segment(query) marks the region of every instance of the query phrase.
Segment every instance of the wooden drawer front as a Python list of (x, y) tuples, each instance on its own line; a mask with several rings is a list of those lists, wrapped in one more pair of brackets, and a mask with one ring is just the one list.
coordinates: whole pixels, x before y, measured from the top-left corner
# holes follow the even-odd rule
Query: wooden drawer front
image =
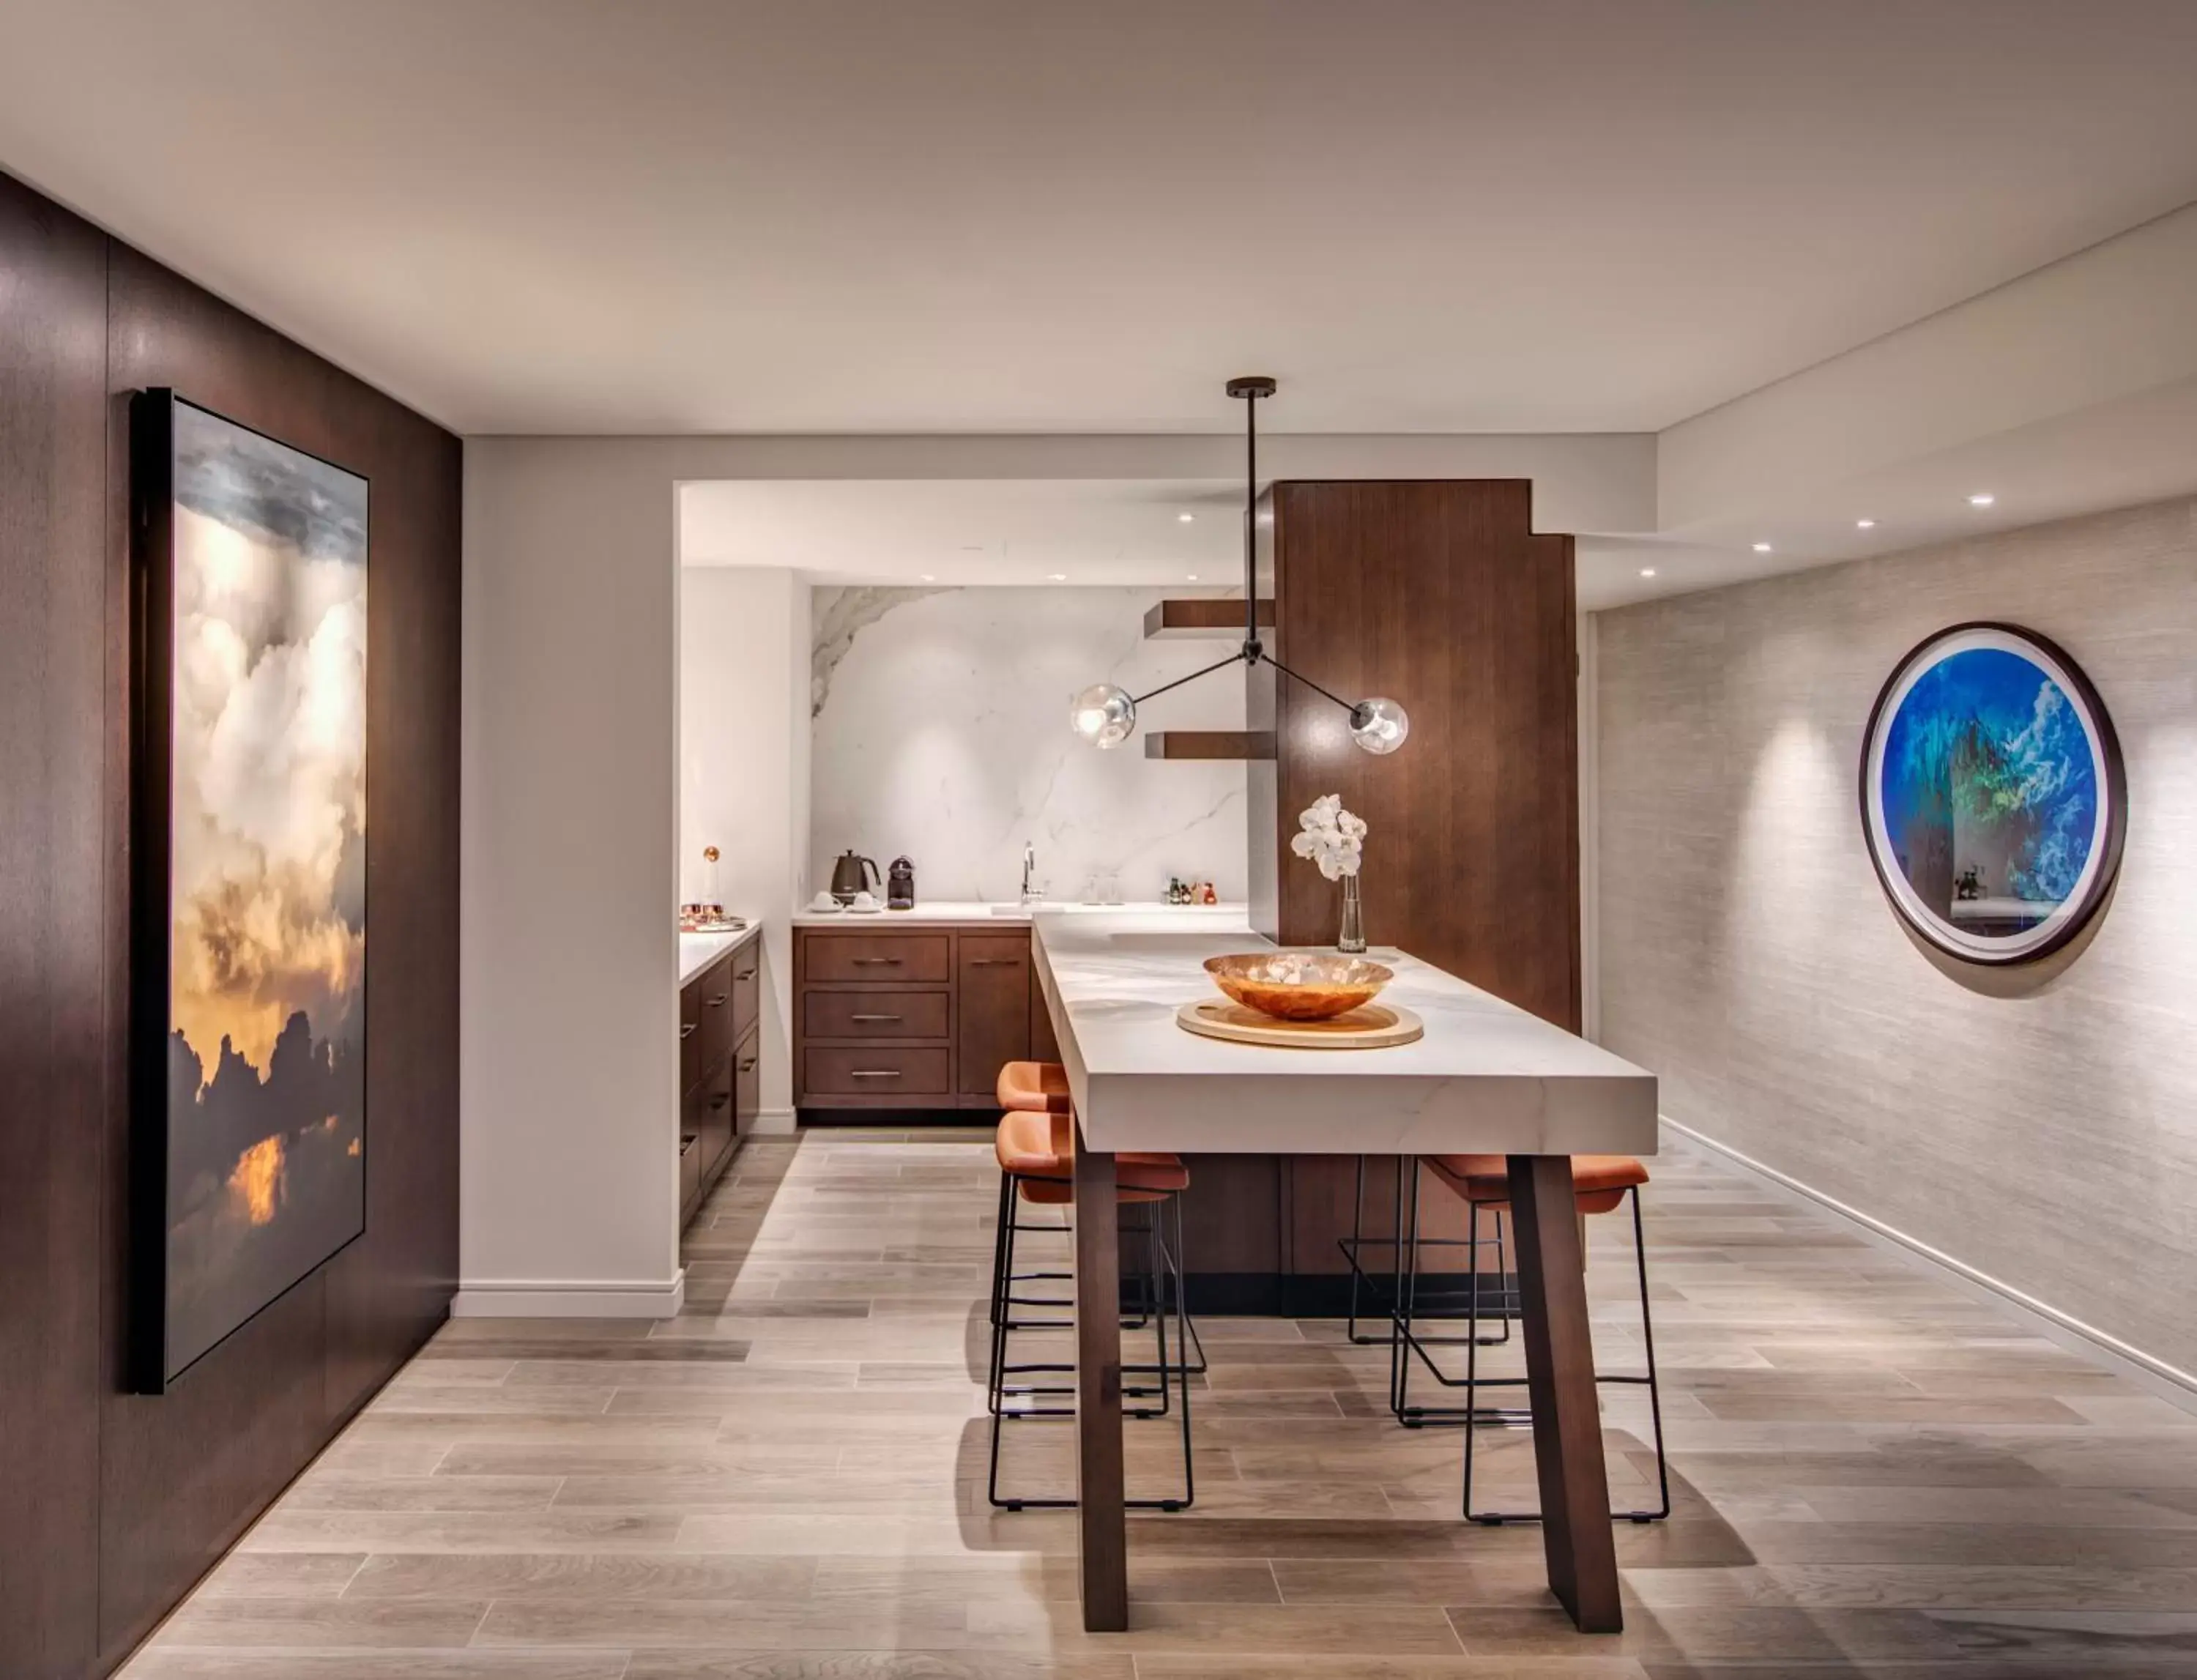
[(714, 965), (694, 984), (699, 995), (699, 1029), (684, 1041), (695, 1051), (697, 1071), (706, 1072), (730, 1051), (737, 1035), (734, 1028), (735, 991), (733, 960), (728, 959)]
[(733, 1059), (728, 1056), (710, 1070), (701, 1088), (688, 1100), (687, 1128), (699, 1135), (700, 1171), (705, 1180), (712, 1177), (733, 1144), (734, 1133), (735, 1075)]
[(803, 1031), (810, 1040), (854, 1039), (946, 1040), (949, 1034), (949, 994), (944, 991), (903, 992), (878, 990), (839, 992), (810, 990), (804, 996)]
[(760, 1033), (750, 1034), (739, 1046), (733, 1059), (734, 1089), (734, 1138), (747, 1137), (752, 1131), (760, 1109)]
[(809, 933), (805, 940), (805, 978), (811, 982), (943, 982), (950, 979), (949, 939), (943, 934), (900, 935), (889, 933), (869, 935)]
[(759, 1017), (760, 979), (762, 946), (760, 936), (732, 954), (728, 960), (731, 1004), (730, 1043), (736, 1043), (756, 1028)]
[(682, 1135), (679, 1163), (679, 1188), (682, 1224), (690, 1218), (699, 1200), (701, 1167), (702, 1144), (698, 1135)]
[(946, 1048), (871, 1047), (827, 1047), (811, 1046), (804, 1049), (804, 1091), (811, 1100), (820, 1096), (855, 1096), (885, 1098), (911, 1095), (950, 1096), (949, 1052)]
[(960, 1091), (969, 1096), (985, 1096), (994, 1092), (1001, 1067), (1007, 1062), (1028, 1059), (1030, 1052), (1029, 979), (1030, 965), (1029, 934), (1023, 932), (1010, 936), (964, 936), (959, 941), (958, 989)]

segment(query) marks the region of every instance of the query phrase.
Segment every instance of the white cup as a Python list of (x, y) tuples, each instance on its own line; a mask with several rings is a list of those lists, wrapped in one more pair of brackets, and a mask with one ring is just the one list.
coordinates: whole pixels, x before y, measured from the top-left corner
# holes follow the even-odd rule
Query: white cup
[(871, 910), (878, 907), (878, 901), (873, 894), (865, 889), (858, 891), (854, 898), (850, 907), (860, 910)]

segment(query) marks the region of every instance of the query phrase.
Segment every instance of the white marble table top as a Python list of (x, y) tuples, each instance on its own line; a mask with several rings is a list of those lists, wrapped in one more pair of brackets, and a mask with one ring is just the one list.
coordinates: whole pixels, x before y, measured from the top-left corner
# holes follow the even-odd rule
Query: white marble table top
[(1220, 1041), (1186, 1033), (1174, 1020), (1179, 1003), (1218, 994), (1201, 965), (1208, 956), (1273, 948), (1237, 912), (1185, 923), (1167, 912), (1040, 912), (1035, 921), (1039, 973), (1087, 1144), (1097, 1150), (1167, 1150), (1197, 1153), (1356, 1153), (1654, 1154), (1657, 1146), (1657, 1088), (1655, 1075), (1440, 970), (1392, 949), (1367, 953), (1396, 970), (1383, 999), (1411, 1008), (1425, 1021), (1425, 1036), (1412, 1044), (1377, 1050), (1286, 1050)]
[(737, 932), (679, 933), (680, 986), (683, 988), (724, 955), (760, 936), (761, 923), (751, 918), (747, 929)]

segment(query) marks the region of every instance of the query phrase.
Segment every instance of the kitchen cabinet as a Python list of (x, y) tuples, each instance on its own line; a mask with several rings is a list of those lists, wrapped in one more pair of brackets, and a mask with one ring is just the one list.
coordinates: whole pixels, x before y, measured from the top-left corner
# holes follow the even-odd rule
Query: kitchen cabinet
[(964, 935), (957, 941), (956, 996), (958, 1005), (956, 1090), (965, 1095), (988, 1097), (994, 1092), (999, 1069), (1006, 1061), (1029, 1059), (1030, 1053), (1030, 936), (1020, 931), (1014, 935)]
[(994, 1089), (1000, 1064), (1046, 1053), (1052, 1038), (1035, 979), (1028, 926), (934, 922), (896, 927), (872, 921), (861, 928), (796, 926), (794, 1098), (803, 1109), (995, 1110)]
[(727, 953), (682, 987), (680, 996), (681, 1111), (679, 1171), (681, 1225), (692, 1218), (730, 1163), (740, 1139), (751, 1130), (759, 1109), (760, 941), (751, 939)]

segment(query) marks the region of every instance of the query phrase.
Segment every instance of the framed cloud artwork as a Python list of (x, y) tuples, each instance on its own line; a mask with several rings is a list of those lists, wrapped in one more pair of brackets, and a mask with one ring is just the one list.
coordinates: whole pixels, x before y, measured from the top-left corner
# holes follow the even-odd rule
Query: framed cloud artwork
[(2106, 901), (2119, 865), (2126, 823), (2125, 780), (2119, 747), (2101, 699), (2071, 658), (2047, 639), (2008, 624), (1980, 623), (1956, 625), (1929, 638), (1903, 658), (1883, 686), (1868, 724), (1860, 773), (1861, 814), (1869, 856), (1893, 908), (1918, 937), (1954, 958), (1978, 964), (2014, 964), (2046, 956), (2075, 936)]
[(132, 929), (130, 1104), (132, 1121), (132, 1387), (160, 1393), (223, 1339), (363, 1231), (365, 1223), (367, 988), (366, 893), (368, 481), (159, 389), (132, 398)]

